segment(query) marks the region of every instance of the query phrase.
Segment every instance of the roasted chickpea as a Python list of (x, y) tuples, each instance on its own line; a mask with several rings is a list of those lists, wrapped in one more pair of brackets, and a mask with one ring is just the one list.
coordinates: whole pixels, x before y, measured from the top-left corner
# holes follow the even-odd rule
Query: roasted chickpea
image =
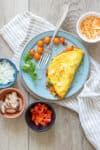
[(29, 53), (33, 58), (35, 51), (32, 49), (30, 49), (29, 52)]
[(64, 37), (60, 37), (60, 41), (63, 45), (65, 41)]
[(54, 93), (55, 91), (54, 87), (52, 86), (50, 86), (49, 89), (51, 93)]
[(44, 43), (42, 40), (39, 40), (37, 43), (38, 47), (43, 47)]
[(67, 51), (71, 51), (75, 48), (73, 46), (69, 46), (67, 49)]
[(39, 60), (41, 56), (38, 52), (35, 52), (34, 54), (34, 58), (35, 60)]
[(41, 54), (43, 53), (43, 48), (42, 47), (38, 47), (37, 50), (38, 53)]
[(50, 37), (48, 36), (44, 38), (44, 42), (45, 44), (49, 44), (50, 42)]
[(66, 46), (67, 46), (67, 42), (64, 42), (63, 45)]
[(48, 68), (46, 71), (46, 76), (48, 76)]
[(55, 37), (53, 42), (54, 42), (55, 45), (59, 45), (60, 43), (60, 39), (57, 37)]

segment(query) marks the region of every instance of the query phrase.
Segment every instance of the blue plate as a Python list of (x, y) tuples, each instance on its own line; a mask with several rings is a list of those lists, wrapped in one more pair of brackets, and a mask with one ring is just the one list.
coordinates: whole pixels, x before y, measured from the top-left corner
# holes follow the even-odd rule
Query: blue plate
[[(89, 70), (89, 58), (88, 53), (85, 47), (81, 44), (79, 40), (71, 34), (63, 31), (59, 31), (57, 35), (57, 36), (65, 38), (68, 45), (66, 46), (72, 45), (76, 47), (78, 47), (84, 51), (85, 53), (84, 57), (80, 66), (78, 69), (76, 74), (72, 83), (72, 85), (70, 89), (66, 95), (65, 98), (69, 97), (73, 95), (79, 91), (81, 89), (85, 82), (88, 76)], [(39, 97), (38, 98), (42, 99), (53, 100), (59, 100), (59, 98), (53, 96), (46, 87), (46, 79), (45, 72), (47, 67), (47, 65), (45, 69), (40, 69), (38, 72), (38, 76), (42, 79), (37, 81), (33, 82), (30, 76), (26, 73), (21, 70), (21, 75), (24, 82), (26, 86), (32, 94), (36, 94), (34, 95)], [(49, 32), (45, 32), (38, 35), (30, 41), (27, 45), (24, 50), (21, 58), (20, 65), (21, 67), (24, 63), (24, 59), (23, 58), (24, 54), (26, 54), (32, 47), (36, 48), (36, 44), (38, 40), (42, 39), (47, 36), (51, 36), (53, 35), (53, 31), (47, 31)], [(58, 46), (53, 45), (52, 53), (52, 57), (56, 56), (59, 52), (63, 51), (66, 47), (61, 44)]]

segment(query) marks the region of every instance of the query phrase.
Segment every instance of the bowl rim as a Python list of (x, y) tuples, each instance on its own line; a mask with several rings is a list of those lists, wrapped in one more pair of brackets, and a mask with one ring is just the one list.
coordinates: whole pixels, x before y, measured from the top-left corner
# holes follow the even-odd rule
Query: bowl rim
[(14, 91), (20, 95), (21, 95), (22, 101), (23, 101), (23, 105), (21, 111), (20, 111), (17, 113), (16, 113), (9, 115), (0, 113), (0, 117), (7, 118), (11, 119), (19, 117), (21, 114), (22, 116), (23, 111), (24, 112), (26, 105), (26, 100), (24, 96), (20, 90), (16, 88), (8, 88), (0, 90), (0, 96), (2, 93), (3, 95), (5, 91), (6, 92), (8, 90), (10, 91), (8, 92), (13, 91)]
[(78, 20), (76, 24), (76, 29), (77, 33), (82, 40), (88, 43), (95, 43), (100, 42), (100, 38), (92, 39), (88, 39), (84, 37), (80, 30), (80, 24), (83, 20), (84, 19), (89, 16), (91, 15), (94, 16), (99, 16), (100, 18), (100, 13), (95, 11), (91, 11), (87, 12), (81, 15)]
[[(28, 106), (25, 112), (25, 121), (28, 127), (33, 130), (38, 132), (42, 132), (46, 131), (51, 128), (54, 124), (56, 119), (56, 114), (55, 110), (48, 102), (44, 102), (39, 100), (38, 102), (34, 102), (29, 105)], [(37, 105), (35, 104), (40, 104), (38, 103), (45, 104), (52, 110), (54, 117), (50, 124), (44, 128), (40, 130), (37, 128), (33, 128), (35, 127), (30, 126), (26, 118), (26, 116), (28, 112), (31, 107)]]
[(0, 62), (5, 61), (7, 61), (13, 68), (15, 72), (14, 74), (14, 78), (13, 81), (9, 82), (5, 84), (0, 84), (0, 91), (2, 89), (11, 87), (16, 81), (17, 80), (17, 76), (19, 72), (15, 64), (14, 65), (14, 61), (13, 63), (10, 59), (6, 58), (0, 58)]

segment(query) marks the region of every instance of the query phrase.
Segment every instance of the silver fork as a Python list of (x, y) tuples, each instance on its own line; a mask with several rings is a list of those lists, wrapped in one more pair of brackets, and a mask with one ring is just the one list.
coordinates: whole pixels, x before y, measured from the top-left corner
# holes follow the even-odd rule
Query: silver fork
[(63, 14), (54, 32), (50, 43), (46, 48), (43, 53), (43, 54), (40, 59), (37, 66), (38, 68), (42, 68), (45, 67), (45, 66), (49, 60), (52, 54), (52, 49), (53, 41), (59, 30), (59, 29), (63, 23), (68, 13), (69, 8), (70, 4), (68, 3), (69, 4), (64, 4), (64, 9), (65, 9)]

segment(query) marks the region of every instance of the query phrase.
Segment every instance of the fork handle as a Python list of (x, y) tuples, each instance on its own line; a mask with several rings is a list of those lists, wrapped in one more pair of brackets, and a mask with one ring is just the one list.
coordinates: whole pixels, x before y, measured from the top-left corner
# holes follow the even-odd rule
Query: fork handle
[(65, 10), (62, 17), (61, 18), (61, 19), (58, 24), (53, 34), (50, 44), (51, 47), (53, 42), (53, 41), (55, 37), (59, 30), (59, 29), (63, 23), (68, 13), (69, 7), (70, 4), (68, 3), (69, 4), (65, 4), (64, 8), (65, 6)]

